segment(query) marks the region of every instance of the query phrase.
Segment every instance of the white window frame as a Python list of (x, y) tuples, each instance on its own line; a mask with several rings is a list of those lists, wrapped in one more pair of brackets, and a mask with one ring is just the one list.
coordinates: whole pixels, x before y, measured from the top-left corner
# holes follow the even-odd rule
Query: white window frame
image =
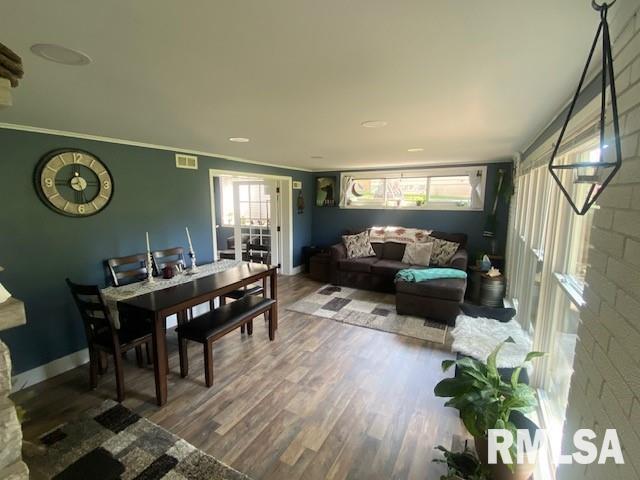
[(479, 170), (482, 177), (479, 195), (475, 202), (468, 206), (459, 206), (446, 203), (428, 202), (429, 192), (427, 186), (426, 201), (422, 206), (387, 206), (387, 189), (385, 184), (385, 197), (382, 204), (374, 203), (363, 205), (348, 204), (341, 199), (340, 208), (349, 209), (398, 210), (421, 210), (462, 211), (484, 211), (487, 174), (487, 166), (466, 166), (464, 167), (420, 169), (367, 171), (349, 172), (341, 172), (340, 179), (340, 187), (341, 196), (345, 191), (345, 185), (346, 178), (361, 179), (377, 179), (386, 180), (402, 178), (425, 178), (457, 176), (475, 176)]

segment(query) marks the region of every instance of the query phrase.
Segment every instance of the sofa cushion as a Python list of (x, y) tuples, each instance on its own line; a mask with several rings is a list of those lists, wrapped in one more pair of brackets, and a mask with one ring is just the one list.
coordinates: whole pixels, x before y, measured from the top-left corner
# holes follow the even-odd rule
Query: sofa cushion
[(409, 265), (400, 261), (385, 259), (381, 259), (374, 263), (371, 268), (371, 273), (385, 276), (389, 276), (394, 277), (398, 271), (411, 267)]
[(467, 235), (463, 233), (450, 233), (438, 231), (432, 231), (430, 235), (431, 237), (451, 242), (458, 243), (460, 248), (466, 248), (467, 240)]
[(383, 258), (384, 244), (385, 243), (371, 243), (373, 249), (375, 253), (377, 258), (379, 259)]
[(414, 264), (422, 266), (429, 266), (433, 247), (433, 241), (428, 243), (411, 243), (406, 246), (402, 261), (403, 263)]
[(462, 301), (466, 288), (466, 279), (438, 279), (421, 282), (410, 282), (400, 281), (396, 282), (396, 291), (408, 294), (419, 296), (458, 301)]
[(390, 260), (394, 261), (401, 262), (404, 255), (406, 245), (401, 243), (391, 242), (386, 242), (383, 244), (382, 259), (386, 260)]
[(378, 258), (374, 256), (370, 257), (366, 257), (349, 259), (343, 259), (339, 261), (339, 266), (340, 270), (346, 271), (368, 273), (371, 271), (371, 267), (374, 263), (378, 261)]
[(357, 258), (375, 256), (375, 252), (373, 249), (369, 240), (369, 232), (366, 231), (356, 235), (344, 235), (342, 238), (347, 251), (347, 258)]

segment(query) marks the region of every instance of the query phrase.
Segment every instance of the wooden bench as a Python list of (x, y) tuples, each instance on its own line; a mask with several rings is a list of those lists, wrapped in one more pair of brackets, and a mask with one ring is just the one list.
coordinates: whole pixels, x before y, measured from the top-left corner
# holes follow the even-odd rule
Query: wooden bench
[(182, 378), (188, 376), (188, 365), (187, 342), (189, 340), (203, 344), (204, 349), (205, 381), (207, 387), (211, 387), (213, 383), (213, 360), (212, 343), (230, 332), (246, 325), (248, 335), (252, 335), (253, 325), (253, 318), (268, 312), (268, 321), (269, 339), (273, 342), (275, 333), (275, 309), (277, 305), (275, 300), (253, 295), (247, 295), (233, 302), (225, 304), (219, 307), (178, 326), (177, 330), (179, 345), (180, 369)]

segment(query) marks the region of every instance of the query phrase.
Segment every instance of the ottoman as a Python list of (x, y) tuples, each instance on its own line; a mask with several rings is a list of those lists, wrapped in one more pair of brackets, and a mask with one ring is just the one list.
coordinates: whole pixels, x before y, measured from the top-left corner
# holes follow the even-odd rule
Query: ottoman
[(460, 314), (459, 306), (463, 301), (466, 288), (466, 279), (438, 279), (421, 282), (408, 282), (400, 280), (396, 282), (396, 309), (398, 314), (417, 316), (454, 326), (456, 318)]

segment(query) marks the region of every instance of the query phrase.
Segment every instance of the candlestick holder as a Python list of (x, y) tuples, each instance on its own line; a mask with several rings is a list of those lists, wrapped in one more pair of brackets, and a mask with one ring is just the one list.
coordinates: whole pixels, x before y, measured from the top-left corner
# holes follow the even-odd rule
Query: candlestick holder
[(194, 273), (198, 271), (198, 268), (196, 262), (196, 257), (195, 252), (191, 249), (190, 248), (189, 254), (191, 265), (190, 269), (191, 273)]
[(147, 254), (146, 264), (147, 272), (147, 277), (146, 282), (149, 283), (154, 283), (155, 281), (154, 277), (153, 276), (153, 265), (151, 252), (148, 251)]

